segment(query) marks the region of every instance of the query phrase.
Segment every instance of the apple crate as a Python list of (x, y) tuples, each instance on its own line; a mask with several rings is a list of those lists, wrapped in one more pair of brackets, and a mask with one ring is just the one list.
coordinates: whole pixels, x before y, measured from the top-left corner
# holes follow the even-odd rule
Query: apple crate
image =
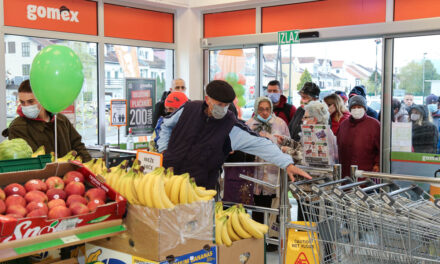
[(12, 160), (4, 160), (0, 161), (0, 173), (19, 171), (23, 171), (34, 170), (43, 169), (46, 165), (47, 163), (51, 163), (51, 157), (50, 153), (45, 155), (41, 155), (37, 157), (33, 158), (18, 159)]
[(32, 179), (46, 179), (52, 176), (61, 176), (70, 171), (79, 171), (84, 177), (84, 181), (94, 187), (103, 189), (106, 193), (107, 201), (112, 201), (99, 206), (93, 211), (88, 213), (61, 218), (55, 219), (50, 219), (45, 216), (18, 218), (20, 219), (0, 215), (0, 243), (35, 237), (46, 234), (69, 230), (88, 225), (122, 218), (126, 210), (126, 199), (102, 181), (99, 180), (96, 176), (80, 163), (74, 161), (67, 163), (49, 163), (43, 170), (35, 170), (4, 173), (0, 174), (0, 182), (4, 185), (15, 183), (23, 184)]

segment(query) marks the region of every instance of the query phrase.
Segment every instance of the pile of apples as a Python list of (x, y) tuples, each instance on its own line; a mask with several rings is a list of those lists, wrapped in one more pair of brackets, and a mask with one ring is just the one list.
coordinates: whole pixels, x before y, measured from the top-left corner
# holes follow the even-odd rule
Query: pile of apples
[(16, 219), (28, 217), (46, 216), (51, 219), (55, 219), (75, 215), (85, 214), (93, 211), (100, 205), (105, 204), (106, 198), (106, 194), (104, 190), (97, 188), (92, 188), (86, 191), (84, 183), (84, 177), (80, 172), (74, 171), (70, 171), (65, 174), (63, 178), (56, 176), (49, 177), (45, 181), (38, 179), (33, 179), (28, 181), (23, 185), (16, 183), (9, 184), (4, 190), (0, 189), (0, 214), (16, 218)]

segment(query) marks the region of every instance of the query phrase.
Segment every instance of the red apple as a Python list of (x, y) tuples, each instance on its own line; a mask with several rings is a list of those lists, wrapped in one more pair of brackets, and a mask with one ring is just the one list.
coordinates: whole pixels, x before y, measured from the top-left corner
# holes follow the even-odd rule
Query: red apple
[(49, 212), (48, 216), (50, 219), (54, 219), (66, 217), (71, 216), (71, 211), (69, 208), (62, 206), (56, 206), (49, 210)]
[(85, 198), (86, 198), (90, 201), (96, 199), (98, 199), (104, 201), (106, 200), (106, 194), (104, 190), (99, 188), (93, 188), (89, 190), (85, 193)]
[(71, 211), (73, 215), (77, 215), (89, 213), (89, 208), (85, 205), (79, 202), (76, 202), (69, 206), (69, 208)]
[(64, 200), (60, 199), (55, 199), (50, 201), (49, 200), (48, 207), (50, 209), (51, 209), (58, 206), (62, 206), (66, 207), (66, 204)]
[(6, 194), (5, 196), (5, 192), (0, 188), (0, 200), (5, 200)]
[(66, 173), (63, 178), (65, 185), (67, 185), (71, 182), (73, 181), (80, 182), (84, 182), (84, 177), (81, 172), (75, 171), (70, 171)]
[(13, 214), (18, 215), (22, 217), (24, 217), (27, 213), (27, 212), (26, 208), (20, 205), (15, 204), (10, 206), (6, 209), (7, 214)]
[(12, 195), (7, 197), (5, 203), (7, 207), (8, 207), (12, 205), (20, 205), (24, 207), (26, 206), (26, 199), (19, 195)]
[(53, 177), (50, 177), (45, 181), (47, 186), (47, 189), (54, 189), (52, 188), (60, 189), (64, 189), (64, 184), (63, 180), (59, 177), (55, 176), (51, 176)]
[(31, 212), (38, 209), (43, 210), (44, 210), (47, 215), (48, 210), (48, 206), (45, 203), (41, 202), (30, 202), (26, 207), (27, 211), (30, 212)]
[(13, 184), (9, 184), (4, 190), (4, 191), (6, 194), (6, 196), (9, 196), (15, 194), (22, 196), (23, 196), (27, 193), (26, 192), (25, 188), (21, 185), (16, 183), (11, 183)]
[(65, 191), (68, 197), (69, 196), (75, 194), (79, 195), (83, 195), (85, 191), (85, 187), (83, 183), (79, 182), (71, 182), (65, 187)]
[(4, 201), (2, 200), (0, 200), (0, 214), (3, 214), (6, 210), (6, 206)]
[(83, 196), (74, 194), (75, 195), (72, 195), (67, 198), (67, 203), (66, 201), (67, 206), (69, 206), (74, 203), (79, 202), (85, 204), (83, 205), (87, 205), (87, 201)]
[(90, 210), (90, 211), (94, 211), (98, 206), (105, 204), (102, 200), (96, 199), (92, 200), (91, 200), (87, 205)]
[(47, 202), (48, 200), (48, 198), (46, 194), (40, 191), (31, 191), (27, 193), (26, 193), (25, 197), (24, 197), (28, 203), (35, 201), (36, 202)]
[(28, 213), (26, 217), (36, 217), (47, 216), (47, 211), (46, 211), (43, 209), (37, 209), (35, 210), (34, 210)]
[(49, 201), (56, 199), (61, 199), (65, 200), (67, 195), (65, 191), (60, 189), (49, 189), (46, 193), (47, 196)]
[(46, 192), (47, 188), (47, 185), (42, 180), (38, 179), (33, 179), (26, 182), (25, 186), (24, 186), (27, 192), (34, 191), (34, 190), (39, 191)]

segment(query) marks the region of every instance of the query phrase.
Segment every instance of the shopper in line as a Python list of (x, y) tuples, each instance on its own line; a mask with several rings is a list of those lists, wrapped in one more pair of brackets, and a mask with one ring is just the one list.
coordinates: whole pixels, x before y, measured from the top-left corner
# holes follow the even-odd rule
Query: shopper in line
[(350, 165), (357, 165), (360, 170), (379, 172), (380, 168), (380, 123), (375, 119), (366, 115), (367, 106), (366, 99), (362, 96), (358, 95), (350, 98), (349, 101), (349, 109), (351, 114), (350, 118), (342, 122), (337, 133), (337, 143), (339, 155), (339, 160), (342, 166), (342, 176), (345, 177), (350, 175)]
[(300, 136), (302, 121), (305, 112), (304, 107), (306, 105), (311, 101), (315, 101), (319, 99), (320, 90), (318, 86), (314, 83), (310, 82), (306, 82), (303, 86), (303, 88), (298, 92), (301, 97), (301, 106), (297, 110), (290, 123), (289, 124), (290, 135), (293, 140), (298, 141), (300, 140)]
[(175, 92), (180, 92), (185, 93), (186, 89), (185, 82), (183, 79), (179, 78), (172, 80), (172, 86), (169, 91), (164, 91), (163, 93), (160, 101), (156, 103), (154, 110), (153, 117), (153, 126), (156, 127), (158, 121), (161, 116), (165, 116), (167, 113), (164, 104), (167, 97), (170, 93)]
[[(360, 85), (356, 86), (351, 90), (349, 94), (349, 98), (351, 98), (354, 96), (358, 95), (362, 96), (366, 101), (366, 89), (364, 85)], [(373, 109), (367, 105), (366, 106), (366, 114), (371, 117), (377, 119), (378, 119), (378, 113)]]
[[(40, 146), (44, 146), (46, 153), (55, 152), (55, 134), (54, 127), (55, 115), (44, 109), (38, 101), (32, 91), (29, 80), (24, 80), (20, 85), (18, 89), (18, 96), (20, 104), (17, 109), (18, 117), (13, 120), (8, 129), (2, 134), (9, 137), (9, 139), (20, 138), (24, 139), (35, 152)], [(76, 130), (66, 116), (59, 113), (56, 115), (57, 121), (58, 157), (62, 157), (72, 150), (75, 150), (84, 162), (90, 161), (91, 157), (82, 141), (82, 137)]]
[(413, 105), (410, 110), (410, 118), (412, 122), (412, 140), (413, 148), (414, 152), (421, 153), (437, 153), (438, 135), (439, 137), (438, 128), (433, 123), (429, 121), (429, 112), (427, 107), (422, 105)]
[(296, 174), (310, 179), (308, 174), (293, 165), (293, 161), (290, 156), (283, 154), (279, 148), (269, 140), (254, 133), (249, 128), (238, 121), (232, 112), (228, 111), (228, 107), (236, 97), (234, 90), (227, 82), (219, 80), (213, 80), (206, 87), (205, 101), (194, 101), (188, 102), (182, 107), (171, 115), (164, 118), (158, 141), (158, 149), (164, 156), (163, 163), (165, 167), (173, 167), (176, 174), (188, 172), (195, 180), (197, 185), (212, 189), (216, 187), (218, 172), (229, 153), (237, 150), (257, 156), (286, 170), (291, 180), (294, 180)]
[(286, 122), (286, 125), (289, 124), (294, 115), (296, 111), (296, 107), (292, 105), (287, 103), (287, 99), (282, 93), (282, 91), (280, 83), (278, 80), (273, 80), (268, 83), (267, 90), (267, 97), (269, 97), (272, 102), (273, 107), (273, 111), (276, 115), (277, 116), (282, 119)]
[[(289, 131), (287, 125), (284, 120), (276, 116), (273, 112), (272, 101), (266, 97), (261, 97), (256, 99), (254, 107), (254, 111), (255, 115), (245, 123), (251, 128), (251, 130), (263, 137), (270, 139), (275, 145), (277, 141), (276, 135), (289, 136)], [(265, 207), (271, 207), (272, 199), (276, 197), (276, 190), (271, 188), (256, 184), (254, 187), (254, 201), (255, 205)], [(254, 177), (258, 179), (275, 185), (279, 182), (278, 177), (279, 173), (279, 169), (277, 166), (267, 165), (269, 166), (256, 167)], [(260, 213), (253, 213), (253, 219), (263, 224), (264, 219), (264, 214)], [(264, 160), (257, 157), (256, 162), (263, 162)]]
[(335, 91), (335, 95), (336, 93), (343, 101), (344, 106), (346, 106), (349, 98), (348, 97), (344, 91)]
[(404, 96), (403, 103), (404, 101), (405, 107), (405, 108), (409, 114), (411, 108), (414, 104), (414, 95), (410, 93), (406, 93)]
[(436, 127), (439, 127), (440, 123), (440, 111), (438, 108), (438, 102), (440, 98), (437, 96), (433, 94), (432, 94), (426, 97), (426, 104), (428, 108), (429, 112), (432, 117), (434, 125), (436, 125)]
[(409, 122), (409, 117), (408, 112), (405, 107), (398, 99), (394, 98), (393, 97), (392, 104), (392, 122)]
[(331, 128), (334, 134), (336, 134), (338, 129), (339, 129), (340, 124), (345, 120), (349, 118), (350, 114), (348, 110), (347, 110), (343, 101), (341, 97), (335, 93), (329, 95), (324, 98), (324, 102), (327, 104), (329, 113), (330, 113), (331, 123)]

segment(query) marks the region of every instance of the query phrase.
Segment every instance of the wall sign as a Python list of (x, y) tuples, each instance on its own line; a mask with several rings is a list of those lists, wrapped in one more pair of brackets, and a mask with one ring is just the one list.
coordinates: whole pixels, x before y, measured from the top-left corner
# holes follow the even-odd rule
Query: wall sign
[(130, 128), (132, 128), (132, 136), (145, 136), (153, 133), (154, 129), (153, 124), (153, 108), (155, 104), (156, 79), (132, 78), (126, 78), (126, 97), (128, 100), (128, 116), (126, 129), (127, 135)]
[(126, 126), (127, 122), (127, 100), (115, 99), (111, 101), (110, 111), (111, 115), (111, 126), (118, 126), (118, 127), (122, 126)]

